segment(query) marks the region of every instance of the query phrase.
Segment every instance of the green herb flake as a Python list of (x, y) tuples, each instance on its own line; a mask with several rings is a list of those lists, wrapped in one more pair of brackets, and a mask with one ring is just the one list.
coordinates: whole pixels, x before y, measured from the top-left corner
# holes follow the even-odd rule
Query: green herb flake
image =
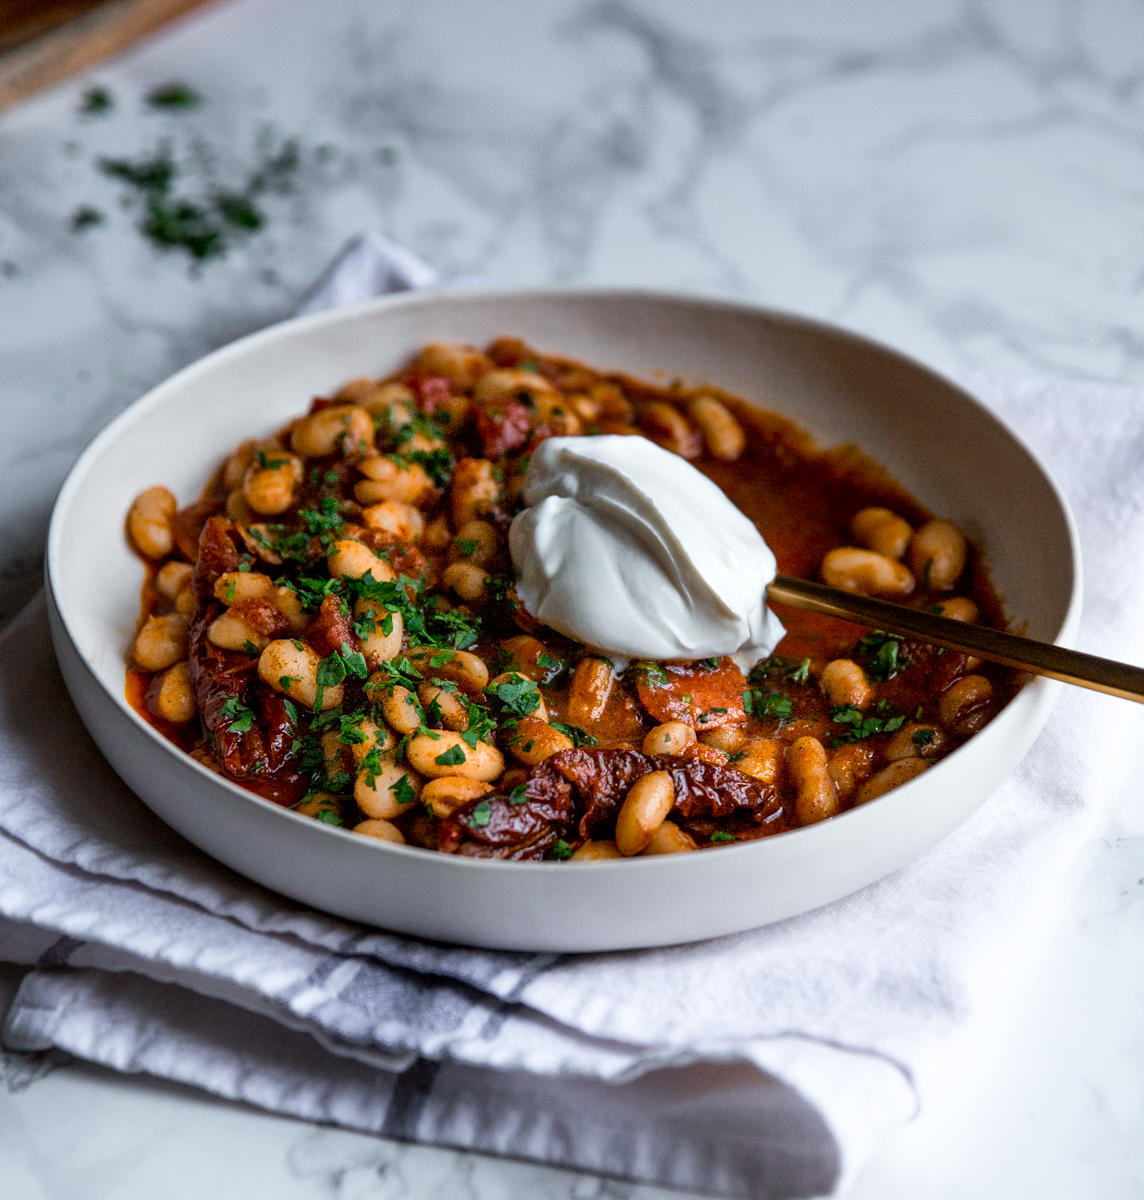
[(470, 556), (476, 552), (480, 546), (480, 542), (475, 539), (455, 539), (454, 544), (462, 556)]
[(892, 733), (901, 728), (906, 718), (902, 715), (885, 718), (877, 716), (866, 716), (854, 705), (848, 704), (830, 708), (830, 718), (835, 724), (851, 726), (849, 730), (832, 740), (833, 747), (849, 743), (857, 742), (876, 735)]
[(102, 224), (105, 220), (104, 214), (92, 206), (84, 204), (76, 208), (72, 214), (70, 224), (73, 232), (79, 232)]
[(364, 657), (361, 652), (352, 649), (347, 643), (342, 643), (340, 655), (345, 671), (363, 679), (368, 678), (369, 670)]
[(154, 88), (147, 96), (147, 102), (150, 107), (163, 110), (188, 110), (197, 107), (201, 101), (201, 95), (186, 84), (173, 82)]
[(240, 734), (247, 732), (252, 728), (255, 714), (236, 697), (232, 696), (227, 699), (219, 710), (219, 718), (227, 722), (227, 731)]
[(710, 838), (711, 842), (716, 844), (733, 842), (739, 840), (736, 836), (725, 831), (719, 830), (713, 833)]
[(774, 716), (785, 721), (791, 717), (793, 710), (793, 701), (779, 693), (764, 694), (757, 690), (748, 690), (743, 693), (743, 705), (746, 713), (760, 718), (770, 716)]
[(537, 666), (547, 673), (558, 673), (563, 670), (565, 665), (563, 661), (552, 656), (546, 651), (541, 651), (537, 659)]
[(344, 822), (341, 816), (337, 813), (330, 809), (321, 809), (316, 815), (315, 819), (320, 822), (328, 824), (337, 827), (344, 827)]
[(451, 746), (441, 754), (435, 757), (434, 762), (440, 766), (455, 766), (464, 764), (467, 760), (464, 750), (458, 745)]
[(912, 742), (916, 745), (922, 746), (927, 745), (934, 740), (935, 732), (932, 728), (922, 728), (914, 731), (912, 735)]
[(472, 828), (481, 828), (487, 826), (490, 822), (492, 814), (492, 807), (488, 800), (481, 800), (474, 808), (469, 818), (469, 823)]
[(563, 861), (571, 858), (574, 852), (572, 846), (562, 839), (557, 839), (551, 849), (551, 854), (554, 859)]
[(243, 645), (243, 652), (250, 656), (258, 656), (261, 652), (258, 646), (249, 640), (246, 640)]
[(702, 668), (706, 670), (714, 670), (718, 668), (720, 661), (719, 657), (715, 656), (700, 660), (699, 665)]
[(102, 116), (110, 112), (114, 107), (114, 98), (110, 90), (102, 86), (94, 86), (85, 91), (78, 111), (84, 116)]
[(571, 724), (556, 722), (551, 722), (551, 727), (567, 736), (573, 743), (574, 747), (579, 748), (585, 746), (598, 746), (598, 738), (579, 726)]
[(511, 674), (508, 679), (489, 689), (490, 693), (496, 698), (507, 712), (518, 717), (525, 717), (536, 711), (540, 707), (541, 699), (539, 689), (536, 683), (517, 674)]
[(790, 674), (789, 678), (794, 682), (798, 684), (806, 683), (809, 677), (811, 658), (805, 658), (794, 671)]
[(635, 668), (644, 672), (647, 684), (653, 687), (666, 686), (669, 682), (669, 677), (665, 669), (658, 663), (642, 659), (634, 664)]
[(397, 802), (403, 806), (409, 805), (417, 799), (417, 795), (407, 774), (403, 774), (395, 784), (391, 785), (390, 790)]
[(319, 688), (327, 688), (336, 686), (344, 681), (346, 674), (346, 667), (339, 652), (334, 652), (322, 660), (317, 668), (316, 679)]
[(866, 672), (873, 680), (885, 681), (895, 677), (908, 665), (908, 660), (902, 652), (903, 639), (897, 635), (887, 634), (881, 631), (875, 631), (862, 637), (858, 643), (859, 653), (867, 659)]
[(527, 788), (527, 784), (523, 783), (514, 787), (508, 795), (508, 800), (511, 805), (517, 805), (524, 802), (528, 799)]

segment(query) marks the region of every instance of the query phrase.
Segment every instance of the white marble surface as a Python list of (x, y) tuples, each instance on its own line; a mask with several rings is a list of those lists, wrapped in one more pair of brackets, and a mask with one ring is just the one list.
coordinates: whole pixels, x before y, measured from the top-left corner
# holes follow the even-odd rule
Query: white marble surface
[[(9, 612), (34, 585), (50, 503), (67, 467), (94, 432), (151, 384), (210, 348), (285, 314), (338, 244), (360, 228), (377, 227), (421, 253), (448, 278), (630, 282), (740, 295), (838, 321), (936, 364), (1144, 382), (1144, 6), (1124, 0), (987, 0), (916, 5), (897, 0), (578, 3), (573, 0), (396, 3), (380, 0), (237, 0), (194, 18), (122, 59), (0, 117), (0, 402), (7, 429), (0, 447), (0, 610)], [(861, 1197), (1130, 1197), (1144, 1192), (1144, 968), (1137, 947), (1144, 915), (1144, 813), (1133, 763), (1098, 836), (1078, 860), (1043, 947), (1030, 947), (1028, 976), (958, 1093), (924, 1114), (871, 1165), (852, 1194)], [(290, 1197), (652, 1197), (653, 1190), (329, 1130), (224, 1105), (176, 1088), (8, 1055), (0, 1091), (0, 1195), (17, 1200), (223, 1195)], [(121, 190), (94, 169), (98, 155), (137, 157), (167, 138), (178, 156), (233, 187), (265, 126), (301, 147), (292, 193), (267, 200), (268, 227), (223, 259), (189, 272), (184, 258), (152, 251), (117, 204)], [(141, 102), (150, 87), (178, 78), (206, 97), (195, 112), (157, 114)], [(118, 103), (107, 117), (77, 117), (80, 95), (93, 82), (109, 86)], [(108, 214), (104, 225), (73, 233), (69, 214), (86, 202)]]

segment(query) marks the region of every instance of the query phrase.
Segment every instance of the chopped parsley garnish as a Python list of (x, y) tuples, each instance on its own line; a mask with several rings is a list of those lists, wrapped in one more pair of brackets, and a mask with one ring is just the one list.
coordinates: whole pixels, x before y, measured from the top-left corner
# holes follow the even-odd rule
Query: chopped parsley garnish
[(286, 675), (279, 677), (278, 681), (279, 687), (288, 692), (293, 684), (301, 682), (301, 677), (297, 677)]
[(646, 680), (649, 686), (657, 687), (666, 686), (669, 682), (669, 677), (665, 669), (658, 663), (646, 660), (641, 660), (633, 664), (635, 668), (644, 672)]
[(858, 643), (860, 653), (867, 658), (866, 672), (873, 680), (884, 681), (889, 680), (901, 672), (909, 662), (902, 653), (903, 638), (880, 631), (875, 631), (862, 637)]
[(713, 843), (724, 843), (733, 842), (739, 840), (735, 835), (722, 830), (718, 830), (711, 834), (710, 841)]
[(779, 693), (765, 695), (757, 690), (751, 689), (743, 692), (742, 696), (744, 709), (747, 714), (758, 717), (775, 716), (783, 720), (789, 719), (793, 710), (793, 701)]
[(379, 671), (387, 675), (393, 680), (404, 685), (411, 682), (415, 684), (424, 678), (420, 671), (411, 664), (408, 659), (403, 656), (396, 659), (386, 660), (380, 664)]
[(153, 108), (171, 110), (185, 110), (197, 107), (201, 101), (201, 95), (186, 84), (173, 82), (153, 89), (147, 96), (147, 104)]
[(516, 785), (508, 795), (509, 803), (514, 806), (524, 802), (528, 799), (527, 790), (527, 783)]
[(114, 95), (104, 86), (95, 86), (85, 91), (79, 110), (82, 115), (87, 116), (106, 115), (114, 106)]
[(546, 672), (546, 678), (545, 682), (550, 682), (555, 675), (560, 673), (565, 668), (565, 663), (542, 650), (537, 659), (537, 666), (542, 670)]
[(475, 539), (455, 539), (454, 544), (462, 556), (470, 556), (476, 552), (480, 546), (480, 542)]
[(317, 813), (315, 819), (321, 822), (337, 827), (344, 827), (344, 822), (341, 816), (336, 812), (331, 809), (323, 808)]
[(927, 745), (934, 740), (935, 734), (934, 730), (930, 728), (922, 728), (914, 731), (912, 735), (912, 742), (916, 745), (922, 746)]
[[(298, 710), (291, 700), (283, 700), (283, 706), (287, 715), (293, 725), (297, 726), (299, 718)], [(290, 677), (282, 677), (287, 679)]]
[(71, 227), (74, 232), (80, 232), (86, 229), (102, 224), (106, 218), (102, 212), (92, 206), (84, 204), (76, 208), (71, 216)]
[(467, 760), (465, 753), (459, 745), (451, 746), (441, 754), (436, 756), (434, 760), (437, 765), (442, 766), (455, 766), (464, 764)]
[(558, 860), (566, 860), (572, 857), (573, 849), (564, 839), (557, 839), (553, 845), (551, 851), (552, 857)]
[(317, 691), (314, 706), (318, 711), (322, 708), (325, 689), (337, 686), (342, 683), (348, 672), (365, 679), (369, 672), (361, 652), (353, 651), (344, 643), (341, 652), (335, 651), (320, 662), (316, 673)]
[(464, 650), (480, 639), (481, 622), (479, 617), (464, 614), (457, 611), (430, 612), (424, 618), (427, 632), (441, 640), (447, 641), (457, 650)]
[(470, 826), (474, 828), (480, 828), (488, 825), (491, 819), (492, 811), (492, 807), (488, 800), (481, 800), (474, 808), (470, 815), (469, 822)]
[(316, 676), (319, 689), (333, 687), (341, 683), (346, 677), (346, 667), (339, 653), (335, 651), (319, 663)]
[(476, 749), (477, 743), (483, 739), (487, 740), (490, 735), (495, 732), (496, 724), (487, 708), (474, 703), (470, 703), (468, 713), (468, 724), (466, 728), (461, 734), (462, 739), (472, 749)]
[(362, 679), (366, 678), (369, 674), (369, 669), (361, 652), (352, 649), (347, 643), (343, 643), (341, 647), (340, 656), (346, 671)]
[(489, 692), (500, 702), (506, 712), (518, 717), (525, 717), (536, 711), (540, 707), (541, 699), (539, 689), (536, 683), (517, 674), (511, 674), (508, 679), (489, 688)]
[(833, 747), (849, 743), (857, 742), (876, 735), (895, 732), (904, 724), (906, 718), (902, 715), (885, 718), (876, 716), (865, 716), (854, 704), (832, 706), (830, 713), (831, 720), (836, 724), (851, 726), (846, 732), (832, 740)]
[(398, 803), (404, 806), (413, 803), (417, 798), (416, 793), (407, 774), (403, 774), (399, 780), (390, 787), (390, 791)]
[(257, 656), (261, 653), (258, 646), (248, 640), (243, 643), (243, 652), (251, 656)]
[(289, 459), (282, 457), (269, 458), (264, 451), (258, 449), (256, 457), (261, 469), (273, 470), (285, 465), (289, 462)]
[(236, 697), (231, 696), (227, 699), (219, 710), (219, 717), (228, 722), (228, 732), (237, 733), (245, 733), (251, 729), (254, 721), (255, 714)]
[(375, 787), (377, 776), (382, 772), (382, 763), (379, 749), (376, 745), (361, 759), (360, 770), (364, 776), (366, 785), (371, 789)]
[(579, 748), (585, 746), (594, 746), (598, 744), (598, 738), (577, 725), (557, 722), (551, 722), (551, 727), (567, 736), (573, 743), (574, 747)]
[(808, 681), (811, 662), (809, 658), (797, 660), (777, 655), (773, 655), (755, 664), (748, 676), (748, 681), (754, 685), (783, 678), (787, 679), (797, 684), (802, 684)]
[(429, 451), (408, 451), (405, 456), (411, 461), (422, 466), (437, 488), (446, 488), (449, 484), (455, 464), (452, 454), (447, 448), (442, 447)]
[(699, 666), (707, 670), (714, 670), (718, 668), (720, 661), (719, 657), (715, 656), (700, 660)]
[(340, 535), (343, 529), (344, 522), (340, 512), (338, 499), (328, 495), (320, 500), (318, 509), (303, 509), (298, 512), (310, 535), (318, 535), (324, 546), (330, 544), (335, 536)]
[(365, 744), (368, 740), (368, 735), (362, 727), (362, 718), (360, 712), (341, 716), (338, 738), (339, 742), (346, 745), (354, 745)]

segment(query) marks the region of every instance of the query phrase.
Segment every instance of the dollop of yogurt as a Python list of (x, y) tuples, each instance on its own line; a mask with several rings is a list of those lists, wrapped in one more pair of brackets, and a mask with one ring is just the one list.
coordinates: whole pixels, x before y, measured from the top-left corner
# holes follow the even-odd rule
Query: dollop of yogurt
[(508, 543), (518, 578), (517, 591), (526, 608), (539, 621), (616, 659), (687, 660), (732, 654), (743, 669), (772, 652), (785, 631), (766, 605), (765, 590), (775, 573), (777, 561), (752, 522), (734, 506), (718, 486), (682, 458), (638, 435), (546, 438), (531, 457), (523, 485), (524, 510), (512, 521)]

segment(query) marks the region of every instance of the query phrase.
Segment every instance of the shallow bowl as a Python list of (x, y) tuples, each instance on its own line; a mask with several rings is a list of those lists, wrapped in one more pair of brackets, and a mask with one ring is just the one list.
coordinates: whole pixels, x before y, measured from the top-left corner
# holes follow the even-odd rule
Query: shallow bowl
[(222, 457), (242, 438), (270, 432), (345, 379), (391, 372), (425, 341), (444, 339), (482, 344), (501, 334), (521, 336), (541, 348), (647, 378), (657, 372), (716, 385), (788, 416), (827, 446), (852, 442), (865, 449), (930, 510), (955, 521), (981, 546), (1011, 621), (1034, 637), (1070, 646), (1079, 618), (1080, 571), (1074, 523), (1061, 495), (1029, 450), (995, 417), (955, 385), (889, 349), (820, 323), (751, 306), (640, 291), (560, 290), (418, 293), (288, 321), (222, 348), (158, 386), (113, 421), (80, 457), (60, 492), (49, 534), (47, 573), (52, 635), (67, 686), (86, 725), (115, 770), (155, 813), (201, 849), (237, 871), (293, 899), (368, 925), (449, 942), (530, 951), (598, 951), (686, 942), (756, 927), (829, 903), (889, 874), (927, 849), (973, 813), (1017, 765), (1044, 724), (1062, 685), (1034, 678), (987, 727), (932, 770), (873, 802), (812, 827), (716, 851), (597, 863), (521, 863), (474, 860), (379, 842), (299, 816), (222, 779), (173, 747), (131, 709), (125, 697), (125, 660), (135, 627), (142, 568), (124, 540), (124, 514), (137, 492), (161, 480), (185, 503), (195, 498)]

